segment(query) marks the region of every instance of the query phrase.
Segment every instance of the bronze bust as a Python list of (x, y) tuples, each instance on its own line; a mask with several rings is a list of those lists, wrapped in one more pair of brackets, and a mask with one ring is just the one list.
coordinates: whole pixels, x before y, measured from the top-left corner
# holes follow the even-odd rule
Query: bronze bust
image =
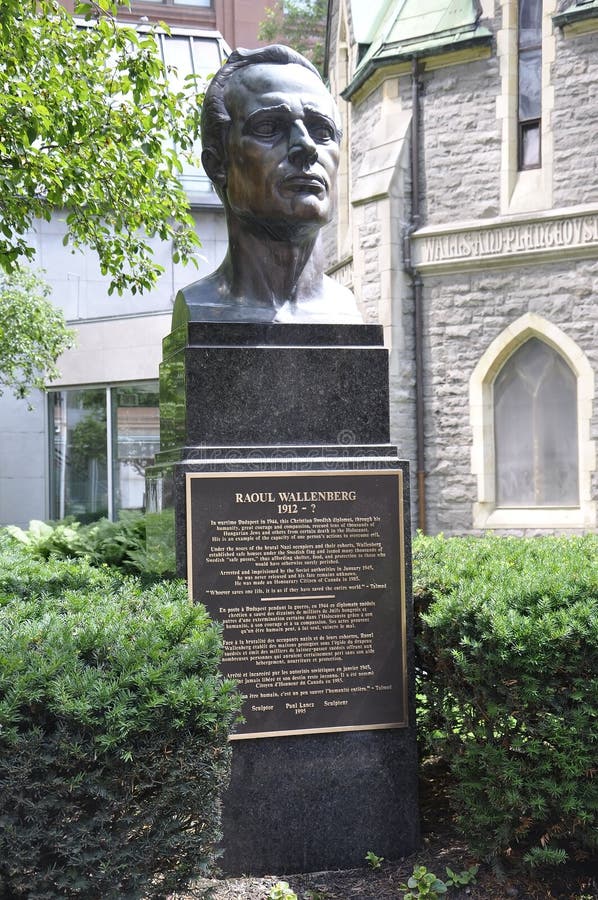
[(229, 240), (226, 256), (216, 271), (181, 290), (174, 301), (173, 328), (186, 321), (355, 323), (363, 321), (351, 292), (324, 274), (318, 246), (319, 229), (331, 219), (341, 136), (337, 107), (315, 68), (299, 53), (279, 44), (255, 50), (236, 49), (218, 72), (207, 89), (202, 114), (202, 163), (224, 206)]

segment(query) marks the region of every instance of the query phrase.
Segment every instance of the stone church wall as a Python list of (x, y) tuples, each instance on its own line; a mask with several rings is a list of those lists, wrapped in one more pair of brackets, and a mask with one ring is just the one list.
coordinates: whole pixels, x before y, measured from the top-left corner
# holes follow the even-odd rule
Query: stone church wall
[[(410, 250), (422, 282), (426, 497), (427, 532), (451, 534), (482, 533), (474, 504), (480, 503), (478, 473), (473, 464), (475, 427), (469, 405), (471, 376), (490, 346), (524, 315), (537, 316), (575, 344), (596, 376), (588, 408), (592, 410), (586, 442), (586, 471), (594, 512), (583, 520), (585, 528), (595, 514), (598, 486), (595, 449), (598, 445), (598, 53), (598, 32), (574, 34), (551, 28), (550, 10), (545, 17), (544, 116), (545, 166), (517, 174), (517, 73), (514, 38), (516, 10), (510, 0), (495, 0), (493, 16), (482, 23), (495, 35), (484, 59), (455, 57), (449, 66), (427, 58), (422, 60), (419, 139), (421, 220)], [(358, 179), (378, 134), (388, 128), (388, 97), (394, 97), (400, 116), (411, 114), (412, 78), (406, 63), (402, 72), (380, 69), (372, 78), (373, 90), (361, 87), (351, 103), (351, 164), (353, 193), (353, 278), (367, 321), (383, 322), (391, 352), (391, 404), (392, 438), (416, 470), (415, 409), (414, 295), (403, 238), (410, 232), (411, 196), (408, 131), (397, 159), (392, 192), (363, 201)], [(545, 526), (492, 527), (499, 533), (544, 533), (552, 527), (547, 519)], [(393, 253), (390, 270), (383, 250), (390, 245)], [(338, 11), (340, 0), (333, 0), (332, 11)], [(494, 239), (501, 247), (487, 249)]]
[[(528, 312), (533, 312), (561, 328), (585, 353), (594, 370), (598, 373), (598, 323), (596, 289), (598, 281), (598, 261), (574, 261), (564, 266), (558, 262), (548, 265), (479, 270), (474, 272), (445, 275), (426, 278), (424, 299), (426, 444), (428, 525), (431, 533), (460, 534), (473, 531), (472, 500), (476, 492), (476, 478), (471, 473), (470, 457), (472, 438), (467, 405), (470, 377), (482, 354), (496, 337), (518, 318)], [(598, 438), (598, 410), (595, 409), (591, 430), (593, 439)], [(598, 496), (598, 473), (594, 472), (592, 495)]]
[(421, 107), (421, 120), (422, 224), (434, 224), (453, 221), (456, 214), (461, 220), (495, 216), (499, 214), (500, 167), (500, 136), (496, 113), (496, 98), (500, 89), (497, 61), (495, 57), (434, 70), (424, 74)]
[(554, 206), (561, 206), (598, 201), (598, 33), (561, 37), (557, 33), (557, 51), (552, 71), (555, 94), (555, 107), (552, 120), (554, 140)]

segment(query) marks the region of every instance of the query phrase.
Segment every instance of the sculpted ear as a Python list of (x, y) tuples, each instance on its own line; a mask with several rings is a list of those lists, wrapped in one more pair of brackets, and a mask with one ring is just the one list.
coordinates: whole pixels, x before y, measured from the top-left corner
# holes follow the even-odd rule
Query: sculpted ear
[(217, 188), (224, 188), (226, 185), (226, 166), (223, 158), (216, 153), (216, 151), (210, 148), (207, 148), (202, 151), (202, 164), (207, 175)]

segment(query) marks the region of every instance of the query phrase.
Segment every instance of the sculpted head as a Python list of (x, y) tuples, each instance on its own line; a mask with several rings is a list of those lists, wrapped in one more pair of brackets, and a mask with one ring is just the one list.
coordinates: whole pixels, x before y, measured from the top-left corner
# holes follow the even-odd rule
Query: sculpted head
[(332, 98), (312, 64), (297, 52), (285, 46), (273, 45), (256, 51), (236, 50), (215, 76), (207, 90), (202, 113), (202, 163), (228, 213), (252, 229), (279, 240), (292, 239), (295, 234), (317, 231), (331, 217), (341, 135), (338, 112)]

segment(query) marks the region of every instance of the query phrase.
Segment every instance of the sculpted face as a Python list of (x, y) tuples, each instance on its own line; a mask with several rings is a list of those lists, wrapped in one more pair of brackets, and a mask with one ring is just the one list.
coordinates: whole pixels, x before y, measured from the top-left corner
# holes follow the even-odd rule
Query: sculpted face
[(334, 101), (318, 77), (306, 68), (297, 64), (256, 64), (241, 70), (231, 77), (225, 101), (231, 120), (229, 135), (224, 190), (229, 207), (239, 218), (266, 228), (275, 237), (285, 238), (289, 229), (319, 228), (329, 220), (332, 210), (332, 199), (339, 159), (339, 141), (338, 116)]

